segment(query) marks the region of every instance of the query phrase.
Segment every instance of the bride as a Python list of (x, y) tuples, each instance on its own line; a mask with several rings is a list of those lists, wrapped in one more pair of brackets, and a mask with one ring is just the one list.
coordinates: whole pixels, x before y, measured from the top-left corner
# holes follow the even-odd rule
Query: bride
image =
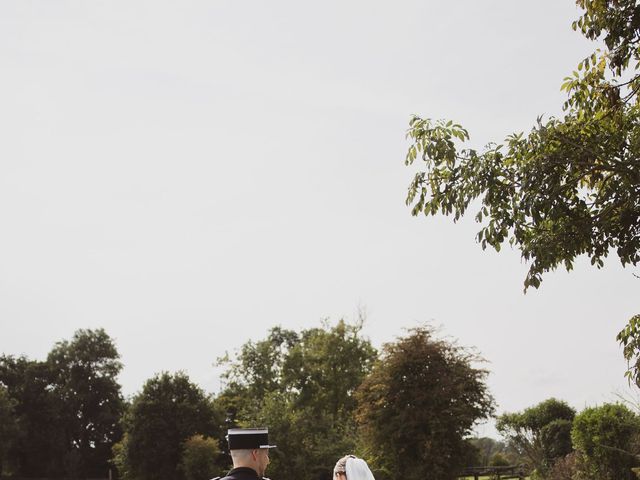
[(375, 480), (373, 475), (367, 464), (364, 460), (353, 455), (346, 455), (338, 460), (334, 468), (334, 480)]

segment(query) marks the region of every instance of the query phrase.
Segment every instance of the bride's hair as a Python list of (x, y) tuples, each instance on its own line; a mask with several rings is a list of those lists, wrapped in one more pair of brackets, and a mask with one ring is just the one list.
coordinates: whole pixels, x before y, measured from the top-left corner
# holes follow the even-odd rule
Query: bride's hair
[(375, 480), (373, 475), (365, 461), (353, 455), (346, 455), (338, 460), (334, 468), (334, 475), (337, 473), (344, 473), (348, 480)]

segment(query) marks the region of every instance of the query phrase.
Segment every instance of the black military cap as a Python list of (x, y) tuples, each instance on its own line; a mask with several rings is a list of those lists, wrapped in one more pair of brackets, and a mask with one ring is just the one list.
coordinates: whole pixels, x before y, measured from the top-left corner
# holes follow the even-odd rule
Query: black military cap
[(227, 439), (229, 447), (229, 450), (244, 449), (276, 448), (276, 445), (269, 445), (268, 434), (268, 428), (252, 428), (250, 429), (228, 429)]

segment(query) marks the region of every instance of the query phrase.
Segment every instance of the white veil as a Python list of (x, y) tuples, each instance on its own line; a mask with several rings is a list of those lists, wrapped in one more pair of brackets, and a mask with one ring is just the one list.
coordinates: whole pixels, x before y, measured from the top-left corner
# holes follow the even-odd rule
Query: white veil
[(345, 471), (347, 480), (375, 480), (375, 479), (367, 464), (363, 459), (357, 458), (353, 458), (349, 457), (346, 461)]

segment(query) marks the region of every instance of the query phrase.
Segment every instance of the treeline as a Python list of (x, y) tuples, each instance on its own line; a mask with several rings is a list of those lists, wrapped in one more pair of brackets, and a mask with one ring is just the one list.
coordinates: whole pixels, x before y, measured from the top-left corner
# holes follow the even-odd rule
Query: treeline
[[(217, 395), (206, 394), (183, 373), (159, 373), (145, 383), (139, 393), (125, 402), (116, 378), (122, 367), (115, 344), (104, 330), (79, 330), (70, 341), (57, 342), (45, 361), (34, 361), (24, 357), (0, 356), (0, 473), (6, 476), (64, 478), (105, 478), (110, 468), (121, 480), (204, 480), (224, 473), (231, 466), (224, 438), (227, 427), (266, 425), (278, 448), (272, 451), (268, 475), (274, 479), (297, 478), (330, 480), (333, 463), (349, 451), (366, 458), (379, 480), (452, 480), (463, 467), (493, 463), (527, 463), (539, 478), (565, 479), (559, 473), (579, 471), (584, 479), (629, 479), (638, 424), (637, 415), (619, 405), (589, 409), (577, 416), (567, 405), (554, 399), (521, 413), (501, 415), (497, 424), (506, 442), (470, 438), (474, 424), (494, 415), (494, 402), (485, 383), (487, 371), (477, 367), (480, 358), (468, 350), (436, 336), (430, 327), (419, 327), (377, 351), (361, 333), (361, 326), (341, 322), (298, 332), (274, 327), (263, 340), (243, 344), (235, 356), (218, 359), (224, 370), (225, 388)], [(605, 433), (608, 445), (599, 445)]]
[(273, 450), (269, 474), (274, 478), (330, 479), (334, 461), (349, 451), (366, 457), (381, 478), (451, 478), (459, 467), (467, 465), (470, 448), (467, 438), (476, 422), (493, 414), (493, 401), (485, 385), (486, 371), (474, 367), (475, 356), (462, 348), (437, 338), (429, 328), (417, 328), (378, 352), (362, 334), (360, 326), (340, 323), (300, 331), (272, 328), (264, 340), (244, 343), (234, 357), (218, 360), (224, 367), (225, 388), (217, 395), (207, 395), (183, 373), (160, 373), (147, 381), (137, 395), (125, 402), (116, 378), (122, 367), (114, 341), (102, 330), (79, 330), (70, 341), (58, 342), (44, 362), (4, 355), (0, 359), (0, 401), (1, 469), (3, 475), (29, 477), (105, 478), (110, 467), (123, 480), (202, 480), (222, 473), (230, 466), (223, 435), (230, 426), (266, 425), (279, 448)]

